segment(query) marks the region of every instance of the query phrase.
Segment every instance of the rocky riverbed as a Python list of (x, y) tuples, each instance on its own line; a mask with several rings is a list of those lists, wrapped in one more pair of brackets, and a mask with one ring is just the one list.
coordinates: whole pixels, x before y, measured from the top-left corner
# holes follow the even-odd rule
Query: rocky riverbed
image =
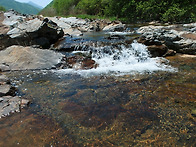
[[(0, 139), (0, 146), (14, 146), (18, 145), (25, 146), (31, 145), (36, 146), (153, 146), (193, 146), (195, 142), (195, 91), (196, 87), (195, 83), (196, 45), (196, 23), (172, 25), (150, 25), (132, 28), (118, 21), (80, 19), (75, 17), (66, 18), (60, 17), (48, 17), (27, 15), (23, 15), (13, 11), (4, 12), (0, 12), (0, 117), (4, 117), (16, 112), (21, 112), (5, 118), (0, 118)], [(29, 105), (31, 101), (30, 108), (21, 109)]]

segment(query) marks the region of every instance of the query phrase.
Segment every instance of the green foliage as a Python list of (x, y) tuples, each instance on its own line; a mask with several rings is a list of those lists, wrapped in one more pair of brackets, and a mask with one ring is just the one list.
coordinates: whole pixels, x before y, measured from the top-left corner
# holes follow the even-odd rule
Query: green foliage
[(54, 7), (59, 15), (68, 15), (72, 13), (76, 13), (74, 11), (76, 10), (74, 9), (76, 5), (77, 5), (80, 0), (54, 0)]
[(0, 6), (0, 11), (6, 11), (6, 9), (2, 6)]
[(54, 2), (53, 1), (49, 4), (43, 9), (38, 13), (45, 16), (49, 16), (49, 17), (57, 15), (56, 9), (53, 7)]
[(186, 10), (185, 10), (181, 8), (179, 8), (179, 5), (175, 4), (173, 6), (169, 7), (169, 8), (162, 16), (163, 21), (168, 22), (178, 22), (182, 21), (185, 17), (186, 19)]
[(151, 21), (156, 20), (164, 22), (192, 22), (196, 21), (196, 1), (194, 0), (147, 0), (92, 0), (54, 0), (53, 7), (59, 16), (60, 15), (75, 15), (82, 14), (83, 16), (87, 15), (88, 17), (91, 15), (108, 17), (119, 18), (119, 19), (127, 22), (144, 21)]

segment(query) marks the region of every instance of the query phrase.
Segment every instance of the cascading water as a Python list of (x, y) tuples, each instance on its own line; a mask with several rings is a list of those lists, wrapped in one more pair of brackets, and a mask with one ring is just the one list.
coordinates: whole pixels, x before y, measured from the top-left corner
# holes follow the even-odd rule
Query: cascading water
[(162, 58), (151, 58), (146, 46), (135, 41), (130, 45), (114, 45), (106, 46), (92, 45), (89, 47), (84, 46), (82, 51), (78, 51), (76, 47), (76, 50), (72, 53), (81, 52), (87, 54), (91, 54), (92, 58), (98, 65), (98, 67), (93, 69), (85, 70), (80, 70), (68, 69), (60, 70), (60, 72), (68, 73), (71, 72), (77, 73), (83, 75), (107, 74), (123, 75), (126, 74), (142, 73), (146, 72), (163, 71), (174, 71), (174, 68), (173, 68), (168, 65), (161, 63), (161, 61), (167, 62), (167, 60)]

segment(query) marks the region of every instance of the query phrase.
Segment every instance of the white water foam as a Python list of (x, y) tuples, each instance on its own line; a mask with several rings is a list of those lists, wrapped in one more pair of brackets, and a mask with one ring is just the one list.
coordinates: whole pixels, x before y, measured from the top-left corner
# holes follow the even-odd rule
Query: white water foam
[(165, 64), (167, 62), (168, 62), (166, 59), (162, 58), (151, 58), (146, 46), (142, 44), (135, 42), (128, 46), (128, 47), (124, 45), (112, 46), (96, 47), (92, 47), (88, 48), (88, 51), (91, 52), (93, 58), (99, 66), (95, 69), (84, 70), (66, 69), (60, 70), (57, 72), (64, 73), (76, 73), (85, 76), (103, 74), (124, 75), (129, 74), (151, 72), (149, 73), (156, 71), (168, 71), (172, 72), (176, 70), (169, 65), (163, 64), (163, 60)]

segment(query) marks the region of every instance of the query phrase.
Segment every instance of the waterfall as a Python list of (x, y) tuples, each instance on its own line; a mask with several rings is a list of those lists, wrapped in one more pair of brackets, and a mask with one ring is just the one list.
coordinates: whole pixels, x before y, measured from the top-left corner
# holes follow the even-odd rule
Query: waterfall
[(146, 46), (135, 41), (135, 42), (129, 45), (114, 45), (100, 46), (98, 45), (84, 46), (82, 51), (77, 51), (77, 48), (75, 52), (80, 52), (88, 54), (91, 54), (92, 58), (98, 65), (97, 69), (81, 70), (68, 69), (60, 70), (60, 72), (67, 73), (74, 72), (72, 73), (77, 73), (83, 75), (109, 74), (120, 75), (139, 73), (159, 71), (175, 71), (175, 69), (168, 65), (161, 63), (164, 59), (164, 63), (168, 62), (166, 59), (158, 57), (156, 58), (151, 58)]

